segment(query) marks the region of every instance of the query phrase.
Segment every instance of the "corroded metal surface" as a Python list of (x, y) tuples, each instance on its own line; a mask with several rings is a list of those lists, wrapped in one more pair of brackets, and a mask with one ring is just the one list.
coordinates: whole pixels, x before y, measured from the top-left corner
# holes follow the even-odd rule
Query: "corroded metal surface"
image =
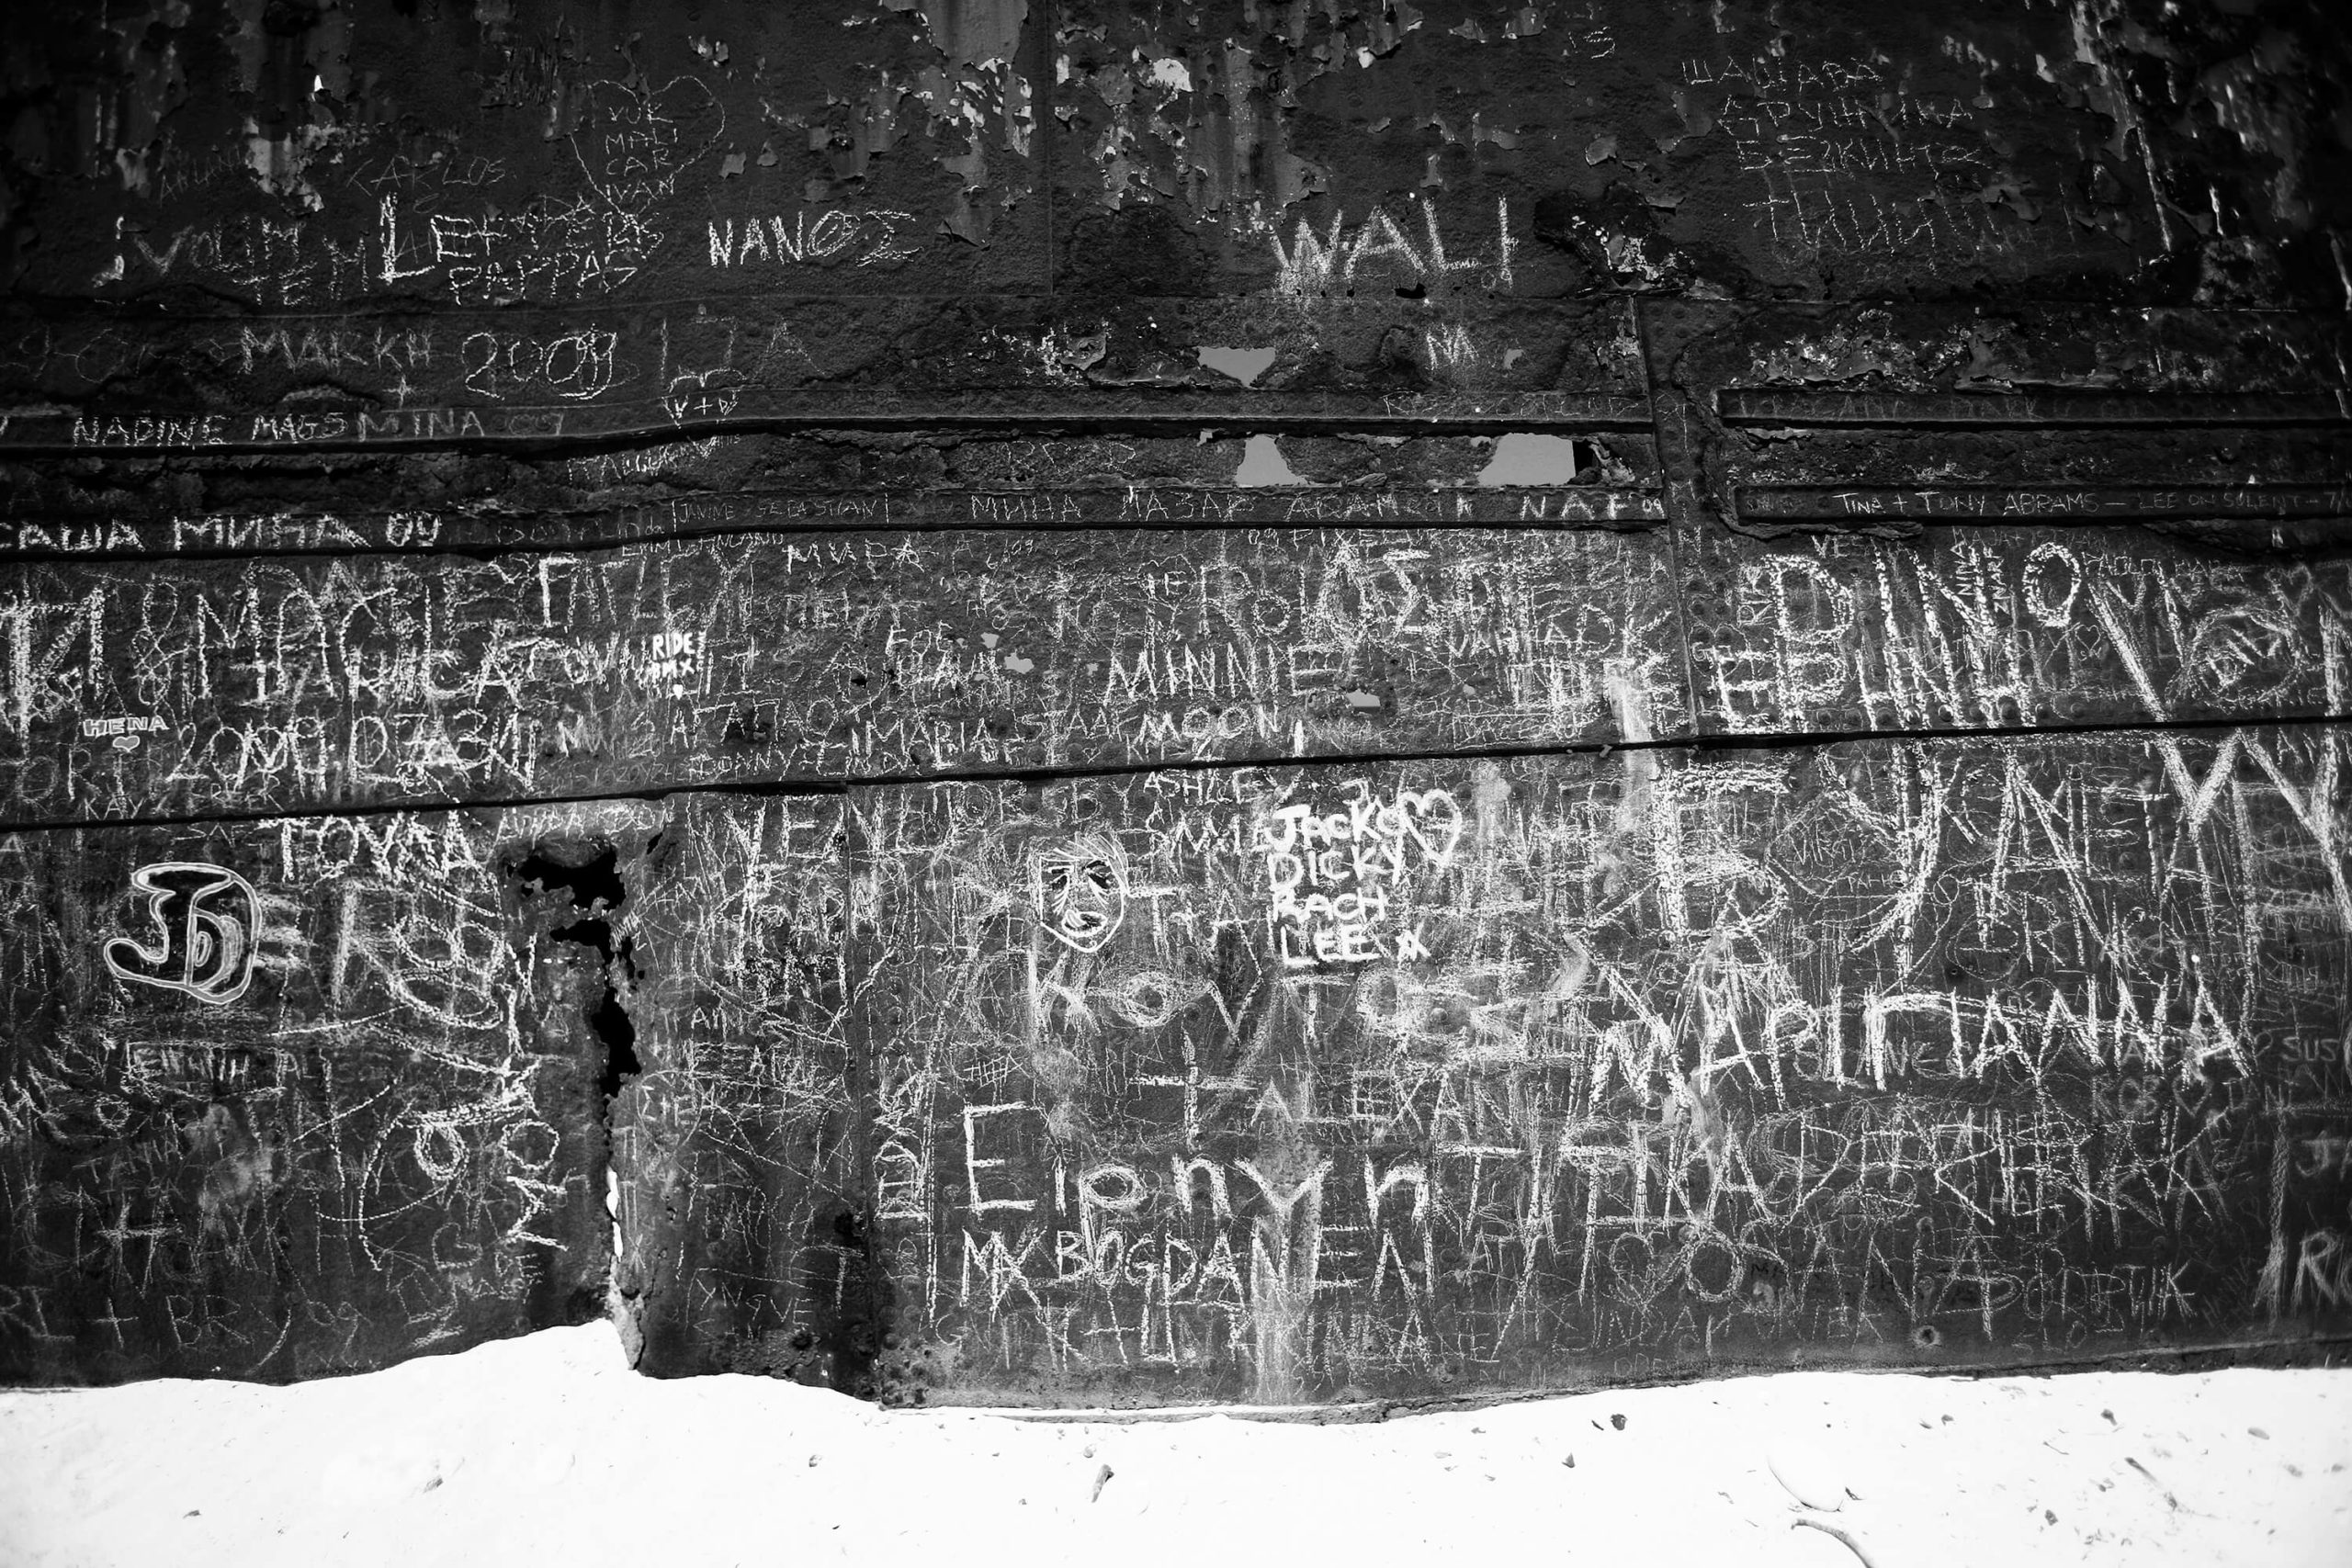
[(14, 834), (0, 838), (0, 964), (7, 1040), (0, 1085), (0, 1183), (9, 1216), (0, 1251), (0, 1372), (16, 1381), (74, 1382), (161, 1374), (282, 1379), (352, 1371), (600, 1313), (609, 1257), (604, 1205), (604, 1054), (586, 1021), (605, 979), (579, 936), (573, 898), (521, 874), (560, 812), (532, 807), (510, 814), (313, 817), (243, 824)]
[(1090, 1404), (1210, 1397), (1260, 1404), (1563, 1385), (1591, 1376), (1808, 1362), (1949, 1365), (2051, 1359), (2165, 1339), (2193, 1343), (2340, 1305), (2329, 1225), (2346, 1192), (2335, 1133), (2346, 1088), (2339, 1021), (2347, 907), (2342, 848), (2312, 803), (2335, 787), (2336, 739), (2258, 728), (2211, 737), (1854, 743), (1802, 750), (1284, 770), (860, 795), (861, 872), (876, 917), (873, 999), (897, 1053), (876, 1080), (875, 1223), (908, 1338), (907, 1376), (975, 1399)]
[(0, 34), (0, 858), (9, 1034), (0, 1042), (0, 1374), (58, 1381), (346, 1371), (613, 1306), (647, 1371), (762, 1371), (883, 1397), (1070, 1405), (1415, 1398), (1821, 1361), (1973, 1367), (2233, 1343), (2292, 1357), (2347, 1327), (2345, 740), (2351, 624), (2345, 45), (2321, 7), (1631, 5), (854, 0), (582, 13), (529, 0), (209, 0), (189, 6), (13, 7)]

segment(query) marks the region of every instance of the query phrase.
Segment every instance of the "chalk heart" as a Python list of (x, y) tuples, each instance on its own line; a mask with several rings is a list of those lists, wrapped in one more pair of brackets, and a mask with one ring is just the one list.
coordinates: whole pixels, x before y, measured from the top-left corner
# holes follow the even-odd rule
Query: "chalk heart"
[(674, 192), (679, 176), (715, 148), (725, 128), (725, 111), (712, 89), (698, 78), (680, 75), (656, 87), (640, 80), (596, 82), (588, 88), (589, 110), (569, 141), (593, 187), (614, 208), (639, 214)]
[(1464, 819), (1459, 805), (1449, 792), (1442, 789), (1425, 792), (1399, 791), (1395, 807), (1407, 829), (1421, 847), (1432, 863), (1442, 866), (1449, 865), (1464, 830)]

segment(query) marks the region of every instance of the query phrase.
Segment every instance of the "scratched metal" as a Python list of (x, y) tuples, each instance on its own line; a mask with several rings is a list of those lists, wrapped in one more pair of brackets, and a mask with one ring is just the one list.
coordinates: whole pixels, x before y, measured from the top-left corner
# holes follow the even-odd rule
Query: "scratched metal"
[[(2071, 491), (2140, 489), (2152, 499), (2132, 515), (2264, 521), (2306, 505), (2327, 516), (2342, 511), (2352, 335), (2340, 314), (1978, 304), (1736, 308), (1680, 301), (1645, 307), (1644, 336), (1670, 461), (1695, 469), (1690, 520), (1730, 521), (1764, 533), (1804, 518), (1865, 526), (1924, 519), (1969, 525), (2116, 516), (2109, 509), (2064, 500)], [(1951, 499), (1940, 509), (1863, 497), (1848, 507), (1763, 505), (1765, 498), (1825, 490), (1934, 491)]]
[(1455, 527), (1372, 532), (1340, 529), (822, 534), (694, 539), (599, 552), (503, 555), (488, 560), (396, 556), (8, 568), (11, 613), (0, 625), (0, 797), (16, 823), (658, 791), (685, 785), (876, 778), (931, 773), (1639, 740), (1687, 728), (1672, 568), (1661, 536), (1595, 527), (1536, 530)]
[(1645, 319), (1666, 466), (1682, 567), (1694, 712), (1710, 733), (1947, 729), (2344, 716), (2352, 591), (2346, 562), (2347, 451), (2342, 436), (2344, 323), (2314, 316), (1996, 305), (1781, 308), (1753, 310), (1679, 303), (1651, 308)]
[(2222, 303), (2340, 303), (2346, 193), (2330, 178), (2344, 51), (2324, 6), (2153, 9), (2113, 0), (2029, 12), (1796, 0), (1756, 13), (1699, 0), (1289, 6), (978, 0), (952, 6), (709, 0), (687, 14), (583, 17), (531, 0), (482, 11), (353, 0), (331, 8), (151, 8), (135, 27), (88, 3), (13, 7), (0, 22), (12, 61), (1, 274), (17, 294), (211, 310), (568, 306), (705, 298), (1241, 295), (1482, 300), (1613, 290), (1865, 297), (1980, 289)]
[[(1272, 426), (1344, 420), (1423, 425), (1646, 427), (1649, 412), (1627, 303), (1510, 301), (1470, 316), (1395, 299), (1318, 310), (1310, 321), (1279, 303), (1125, 299), (1102, 304), (896, 298), (879, 300), (746, 301), (668, 308), (168, 321), (133, 328), (113, 318), (19, 322), (0, 365), (0, 393), (16, 400), (0, 427), (0, 447), (21, 453), (307, 451), (457, 446), (531, 449), (571, 440), (651, 433), (684, 435), (797, 425), (1016, 424), (1055, 420), (1139, 424), (1244, 419)], [(1278, 345), (1247, 379), (1206, 362), (1203, 350), (1238, 340)]]
[(2017, 525), (1998, 528), (1930, 527), (1908, 541), (1836, 533), (1764, 542), (1712, 530), (1682, 541), (1694, 714), (1713, 733), (1898, 731), (2352, 716), (2352, 560), (2233, 558), (2112, 527)]
[[(590, 16), (549, 1), (109, 6), (0, 6), (0, 817), (23, 874), (0, 879), (11, 1035), (0, 1046), (0, 1376), (334, 1372), (582, 1314), (607, 1284), (603, 1150), (615, 1147), (617, 1317), (646, 1371), (753, 1370), (888, 1398), (1107, 1404), (1502, 1391), (1818, 1359), (1985, 1365), (2342, 1327), (2350, 1273), (2339, 739), (2342, 694), (2346, 624), (2346, 34), (2323, 6), (1892, 7), (1853, 0), (1469, 3), (732, 0)], [(1445, 754), (1752, 737), (1772, 750), (1482, 760)], [(2141, 732), (1926, 743), (1899, 732), (2076, 726)], [(1288, 804), (1349, 843), (1277, 852)], [(1537, 432), (1551, 479), (1483, 478)], [(403, 808), (170, 828), (153, 818)], [(1097, 775), (924, 786), (928, 774)]]
[[(2342, 201), (2295, 177), (2283, 210), (2255, 171), (2300, 170), (2326, 145), (2331, 50), (2317, 8), (2285, 22), (2312, 53), (2277, 39), (2256, 54), (2253, 28), (2107, 3), (2035, 12), (1806, 0), (1768, 7), (1598, 0), (1555, 6), (1168, 6), (1073, 0), (1056, 8), (1054, 112), (1069, 125), (1050, 151), (1060, 276), (1066, 288), (1136, 278), (1230, 291), (1269, 284), (1306, 299), (1400, 290), (1442, 297), (1510, 286), (1552, 293), (1602, 288), (1884, 297), (2032, 283), (2068, 293), (2165, 275), (2214, 291), (2281, 289), (2283, 251), (2313, 293), (2335, 288), (2314, 217)], [(2180, 128), (2201, 113), (2239, 130), (2243, 163)], [(2192, 111), (2154, 84), (2194, 81)], [(2308, 104), (2285, 83), (2317, 78)]]
[(1257, 431), (1246, 423), (1157, 431), (808, 430), (570, 446), (546, 454), (363, 449), (302, 455), (119, 454), (62, 459), (0, 455), (0, 552), (22, 558), (565, 548), (752, 530), (1238, 525), (1636, 523), (1663, 517), (1662, 478), (1649, 431), (1556, 427), (1549, 432), (1345, 429)]
[(2345, 393), (2253, 393), (2225, 392), (2019, 394), (1995, 390), (1956, 393), (1910, 392), (1813, 393), (1740, 389), (1721, 393), (1720, 407), (1724, 423), (1768, 426), (1984, 426), (2194, 427), (2203, 425), (2342, 425), (2352, 423), (2352, 397)]
[(618, 869), (632, 891), (616, 930), (628, 945), (628, 999), (639, 1072), (616, 1103), (613, 1134), (620, 1253), (615, 1271), (617, 1315), (635, 1364), (658, 1376), (715, 1371), (756, 1372), (865, 1393), (876, 1347), (863, 1216), (867, 1208), (856, 1158), (867, 1069), (843, 1029), (847, 820), (841, 797), (764, 801), (708, 795), (667, 803), (659, 834)]
[(225, 1375), (272, 1382), (359, 1370), (602, 1314), (607, 1263), (601, 1050), (583, 1021), (604, 978), (568, 930), (570, 902), (517, 889), (505, 871), (558, 825), (546, 809), (490, 816), (401, 815), (0, 835), (0, 1380), (106, 1382), (153, 1375)]
[(413, 509), (249, 509), (175, 514), (164, 519), (27, 512), (0, 519), (0, 554), (22, 561), (117, 560), (306, 555), (401, 555), (595, 548), (630, 543), (797, 531), (1064, 528), (1354, 527), (1400, 531), (1418, 525), (1511, 525), (1532, 529), (1597, 525), (1637, 528), (1665, 521), (1663, 500), (1656, 486), (1565, 483), (1550, 486), (1340, 488), (1143, 485), (1085, 490), (773, 490), (670, 495), (639, 502), (581, 510), (551, 508), (522, 514)]
[(2344, 1326), (2352, 1294), (2345, 945), (2352, 917), (2340, 823), (2343, 739), (2332, 731), (2252, 729), (2176, 736), (1843, 744), (1820, 750), (1296, 769), (858, 793), (855, 934), (873, 959), (862, 986), (875, 1056), (873, 1239), (900, 1338), (881, 1371), (896, 1396), (1027, 1404), (1283, 1404), (1499, 1392), (1792, 1364), (2003, 1365)]
[(581, 14), (529, 1), (485, 10), (358, 0), (331, 8), (152, 10), (134, 28), (95, 5), (10, 8), (11, 92), (28, 111), (7, 169), (27, 209), (15, 221), (44, 242), (14, 252), (11, 282), (33, 293), (211, 308), (567, 305), (707, 294), (942, 294), (1034, 290), (1045, 281), (1036, 63), (1019, 4), (958, 6), (937, 31), (919, 6), (901, 13), (852, 0), (810, 0), (788, 6), (713, 0), (686, 14)]
[(1743, 486), (1736, 496), (1736, 514), (1744, 521), (1816, 519), (1866, 524), (1888, 518), (1986, 527), (2085, 522), (2242, 518), (2265, 522), (2291, 519), (2352, 520), (2352, 486), (2274, 483), (2241, 485), (2119, 486), (2044, 482), (2010, 485), (1796, 485)]

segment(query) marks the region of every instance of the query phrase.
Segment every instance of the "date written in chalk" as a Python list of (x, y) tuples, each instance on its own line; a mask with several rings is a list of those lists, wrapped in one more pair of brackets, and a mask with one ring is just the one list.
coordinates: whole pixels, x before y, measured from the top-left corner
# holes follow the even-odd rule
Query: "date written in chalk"
[(2022, 519), (2253, 518), (2267, 519), (2352, 517), (2352, 487), (2297, 484), (2217, 486), (2113, 487), (2038, 484), (1962, 487), (1745, 486), (1736, 494), (1742, 518), (1802, 519), (1883, 518), (1956, 522), (2010, 522)]

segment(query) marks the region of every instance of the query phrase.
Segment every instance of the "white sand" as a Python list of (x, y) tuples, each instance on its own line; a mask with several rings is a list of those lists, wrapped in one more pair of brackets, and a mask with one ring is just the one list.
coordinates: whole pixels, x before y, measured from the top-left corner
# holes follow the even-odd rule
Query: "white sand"
[(169, 1381), (107, 1390), (0, 1394), (0, 1561), (11, 1564), (789, 1564), (815, 1561), (1136, 1564), (1544, 1562), (1901, 1565), (2068, 1563), (2352, 1564), (2352, 1371), (2234, 1371), (2192, 1377), (2117, 1372), (1965, 1382), (1898, 1375), (1797, 1373), (1329, 1427), (1256, 1423), (1222, 1416), (1141, 1425), (1044, 1423), (962, 1412), (883, 1412), (833, 1394), (740, 1376), (655, 1382), (627, 1371), (611, 1329), (597, 1324), (413, 1362), (379, 1374), (285, 1388)]

